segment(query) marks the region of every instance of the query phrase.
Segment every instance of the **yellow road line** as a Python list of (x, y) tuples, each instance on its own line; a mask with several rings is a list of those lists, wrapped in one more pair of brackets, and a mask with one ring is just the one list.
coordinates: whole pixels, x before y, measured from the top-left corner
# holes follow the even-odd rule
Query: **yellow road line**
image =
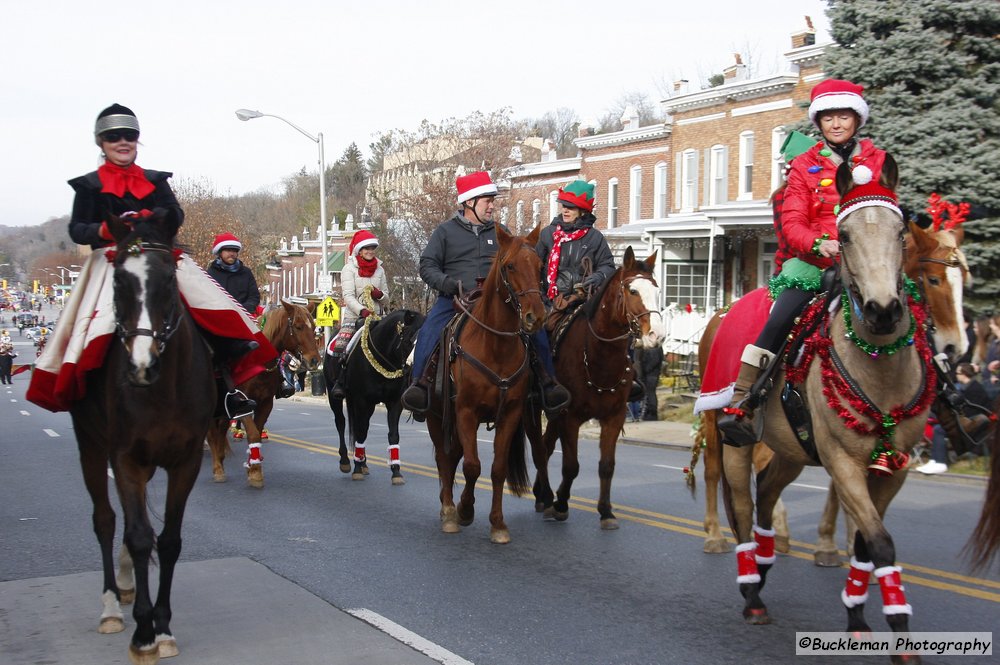
[[(994, 602), (1000, 602), (1000, 594), (982, 589), (976, 589), (914, 575), (915, 572), (976, 586), (1000, 589), (1000, 582), (972, 577), (919, 565), (896, 562), (903, 568), (905, 582)], [(704, 534), (701, 521), (661, 513), (631, 506), (615, 505), (614, 510), (618, 518), (652, 527), (701, 538)], [(338, 447), (272, 434), (269, 441), (331, 456), (339, 457)], [(793, 549), (786, 555), (812, 562), (814, 544), (793, 540), (789, 543), (800, 551)], [(438, 478), (436, 467), (406, 462), (404, 466), (407, 472), (434, 479)], [(597, 500), (582, 497), (572, 497), (569, 503), (570, 507), (586, 512), (596, 513)], [(491, 482), (487, 479), (480, 478), (476, 488), (491, 491)], [(387, 459), (369, 454), (367, 459), (382, 464), (389, 464)], [(464, 485), (464, 479), (459, 472), (455, 477), (458, 484)], [(723, 528), (723, 532), (731, 536), (729, 528)], [(521, 497), (533, 501), (533, 496)], [(506, 494), (514, 496), (509, 490), (505, 489)]]

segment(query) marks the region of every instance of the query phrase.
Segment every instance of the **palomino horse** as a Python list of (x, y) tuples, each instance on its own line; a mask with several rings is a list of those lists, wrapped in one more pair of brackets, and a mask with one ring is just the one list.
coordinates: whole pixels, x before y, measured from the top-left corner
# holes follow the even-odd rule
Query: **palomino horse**
[[(248, 458), (245, 464), (248, 484), (257, 489), (264, 485), (261, 446), (261, 433), (273, 408), (275, 396), (283, 380), (279, 367), (279, 360), (282, 353), (287, 352), (299, 358), (302, 366), (312, 371), (319, 365), (320, 359), (314, 336), (314, 323), (310, 311), (303, 306), (282, 300), (282, 307), (267, 313), (263, 329), (263, 333), (278, 353), (277, 357), (268, 363), (265, 370), (238, 386), (248, 397), (256, 401), (257, 406), (253, 417), (248, 416), (241, 419), (248, 443)], [(213, 481), (226, 482), (224, 460), (229, 447), (227, 432), (229, 422), (227, 418), (218, 418), (213, 422), (208, 438), (213, 460)]]
[[(133, 663), (150, 664), (179, 652), (169, 626), (171, 616), (170, 597), (173, 574), (181, 549), (181, 527), (185, 505), (200, 470), (204, 437), (209, 427), (216, 400), (210, 351), (194, 324), (179, 295), (175, 273), (179, 252), (173, 245), (178, 223), (159, 215), (137, 222), (133, 231), (116, 217), (107, 221), (118, 247), (107, 256), (114, 264), (114, 312), (118, 341), (110, 344), (104, 364), (86, 375), (86, 396), (70, 408), (77, 439), (84, 480), (94, 505), (93, 524), (101, 548), (104, 577), (100, 633), (125, 630), (119, 602), (122, 597), (115, 579), (112, 553), (116, 517), (108, 498), (108, 463), (111, 467), (124, 515), (124, 544), (133, 561), (136, 587), (133, 614), (136, 625), (128, 651)], [(146, 486), (158, 466), (166, 470), (168, 479), (162, 532), (156, 535), (148, 517)], [(160, 573), (156, 605), (151, 604), (148, 571), (153, 547), (158, 550)], [(123, 559), (123, 572), (129, 564)]]
[[(371, 418), (378, 403), (385, 403), (387, 411), (389, 464), (393, 486), (405, 484), (400, 468), (399, 443), (399, 422), (402, 411), (400, 397), (407, 383), (403, 368), (414, 345), (417, 332), (426, 318), (419, 312), (404, 309), (394, 311), (380, 318), (371, 315), (365, 319), (360, 338), (346, 362), (344, 381), (346, 387), (347, 424), (355, 461), (352, 479), (363, 480), (368, 473), (365, 446)], [(328, 401), (333, 412), (339, 436), (340, 470), (345, 473), (351, 471), (349, 451), (345, 438), (344, 400), (333, 397), (334, 375), (332, 356), (327, 352), (324, 362)]]
[[(934, 393), (930, 351), (924, 329), (922, 308), (907, 305), (902, 268), (905, 226), (891, 191), (898, 180), (895, 162), (887, 155), (879, 185), (871, 183), (852, 193), (851, 171), (845, 163), (837, 172), (837, 184), (842, 200), (838, 226), (841, 254), (842, 309), (823, 322), (823, 302), (804, 311), (798, 325), (807, 330), (817, 322), (823, 334), (808, 338), (799, 364), (788, 370), (810, 408), (818, 460), (829, 472), (844, 505), (857, 524), (855, 552), (843, 597), (848, 616), (847, 631), (870, 631), (863, 614), (870, 574), (873, 570), (882, 590), (883, 611), (893, 632), (907, 632), (910, 609), (901, 586), (893, 542), (881, 518), (906, 477), (906, 455), (920, 437)], [(781, 491), (798, 476), (804, 466), (816, 464), (785, 420), (779, 400), (768, 400), (763, 439), (776, 455), (757, 477), (757, 525), (753, 524), (754, 502), (751, 492), (751, 447), (723, 447), (723, 467), (732, 495), (726, 511), (737, 539), (738, 580), (745, 603), (743, 614), (749, 623), (768, 623), (770, 619), (759, 592), (774, 561), (772, 511)], [(785, 376), (777, 376), (775, 393), (780, 392)]]
[[(517, 497), (527, 490), (529, 480), (526, 465), (521, 417), (531, 378), (529, 367), (529, 335), (541, 329), (546, 315), (540, 292), (541, 261), (535, 249), (540, 226), (525, 237), (511, 236), (498, 225), (496, 231), (499, 247), (478, 299), (447, 347), (442, 349), (439, 362), (448, 366), (453, 391), (443, 389), (441, 398), (431, 389), (431, 403), (425, 419), (433, 442), (440, 483), (441, 527), (444, 533), (456, 533), (474, 520), (474, 489), (481, 472), (477, 435), (479, 423), (494, 423), (494, 454), (491, 476), (493, 493), (490, 517), (492, 543), (510, 543), (510, 534), (503, 517), (502, 502), (505, 481)], [(457, 508), (453, 499), (453, 487), (458, 464), (464, 456), (463, 471), (466, 483)]]
[[(592, 299), (578, 309), (554, 351), (557, 378), (571, 393), (572, 407), (549, 420), (542, 438), (540, 430), (540, 415), (536, 406), (532, 417), (526, 418), (526, 430), (531, 441), (537, 473), (534, 489), (537, 510), (560, 521), (567, 519), (572, 484), (579, 473), (578, 440), (580, 426), (592, 418), (598, 419), (601, 425), (599, 474), (600, 490), (598, 505), (601, 529), (618, 529), (618, 523), (612, 511), (610, 496), (617, 441), (625, 420), (626, 404), (635, 373), (629, 355), (630, 346), (637, 341), (643, 348), (651, 348), (662, 342), (664, 334), (658, 318), (656, 326), (650, 322), (652, 312), (658, 314), (659, 289), (652, 273), (657, 253), (642, 261), (637, 261), (630, 246), (626, 251), (623, 264)], [(561, 441), (562, 459), (562, 480), (554, 500), (547, 469), (548, 461), (554, 451), (557, 438)]]
[[(969, 275), (960, 246), (963, 236), (962, 227), (937, 231), (926, 231), (913, 224), (906, 238), (904, 272), (917, 284), (933, 324), (932, 333), (935, 346), (952, 357), (962, 355), (967, 347), (962, 314), (962, 288), (968, 281)], [(721, 440), (715, 424), (717, 412), (710, 410), (702, 413), (701, 427), (693, 449), (692, 461), (688, 478), (693, 491), (694, 471), (699, 455), (703, 456), (706, 506), (704, 525), (705, 532), (704, 551), (710, 553), (728, 552), (730, 548), (720, 529), (717, 506), (718, 487), (721, 474)], [(831, 492), (818, 528), (819, 538), (814, 555), (816, 564), (822, 566), (840, 566), (840, 558), (833, 536), (839, 503), (832, 483)], [(724, 312), (720, 310), (709, 322), (699, 344), (699, 366), (704, 377), (709, 354)], [(784, 507), (779, 498), (775, 508), (776, 551), (783, 552), (789, 551), (789, 535)], [(760, 470), (771, 460), (772, 452), (765, 444), (758, 444), (754, 450), (753, 468)], [(854, 549), (848, 542), (849, 551)]]

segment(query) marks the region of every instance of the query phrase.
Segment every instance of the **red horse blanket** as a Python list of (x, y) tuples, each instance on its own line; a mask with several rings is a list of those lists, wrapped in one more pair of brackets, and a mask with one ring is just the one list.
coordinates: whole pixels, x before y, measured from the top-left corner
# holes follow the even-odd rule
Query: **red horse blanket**
[(727, 313), (721, 317), (721, 323), (714, 338), (702, 382), (700, 395), (694, 406), (694, 413), (721, 408), (730, 404), (742, 354), (746, 345), (754, 343), (766, 322), (773, 304), (767, 287), (761, 287), (749, 293), (733, 303)]

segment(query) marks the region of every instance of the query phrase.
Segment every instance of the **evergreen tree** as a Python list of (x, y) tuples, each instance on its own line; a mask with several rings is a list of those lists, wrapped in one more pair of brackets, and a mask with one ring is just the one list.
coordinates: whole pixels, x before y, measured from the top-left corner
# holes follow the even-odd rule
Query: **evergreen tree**
[(965, 250), (976, 282), (966, 298), (969, 305), (978, 310), (995, 307), (1000, 277), (1000, 192), (996, 182), (1000, 153), (1000, 65), (1000, 4), (995, 0), (828, 0), (832, 34), (839, 47), (826, 50), (826, 72), (830, 77), (847, 79), (865, 86), (872, 115), (863, 132), (896, 157), (901, 170), (900, 201), (910, 211), (924, 211), (929, 194), (936, 192), (951, 202), (969, 201), (973, 212), (965, 226), (966, 236)]

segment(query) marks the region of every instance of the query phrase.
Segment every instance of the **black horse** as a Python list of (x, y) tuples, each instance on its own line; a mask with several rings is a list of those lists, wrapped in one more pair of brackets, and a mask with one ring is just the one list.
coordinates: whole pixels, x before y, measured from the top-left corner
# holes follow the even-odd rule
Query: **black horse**
[[(158, 215), (136, 224), (134, 230), (116, 217), (107, 221), (118, 247), (107, 255), (113, 266), (113, 307), (117, 340), (111, 340), (103, 365), (87, 374), (85, 396), (70, 408), (85, 484), (93, 502), (93, 526), (100, 545), (104, 574), (103, 597), (104, 609), (99, 630), (103, 633), (125, 630), (119, 602), (126, 602), (132, 591), (116, 583), (112, 554), (116, 517), (108, 497), (108, 468), (109, 462), (124, 513), (124, 544), (134, 563), (135, 585), (134, 630), (129, 648), (131, 660), (144, 665), (178, 653), (170, 628), (172, 575), (181, 550), (181, 525), (187, 500), (201, 467), (203, 443), (215, 408), (216, 396), (211, 354), (180, 297), (176, 275), (179, 252), (173, 247), (178, 221)], [(158, 467), (165, 469), (168, 479), (162, 532), (156, 536), (147, 513), (147, 484)], [(150, 600), (148, 569), (154, 547), (159, 552), (159, 587), (155, 605)], [(123, 549), (123, 572), (129, 566)], [(120, 575), (122, 585), (129, 583)]]
[[(370, 419), (378, 402), (385, 403), (387, 410), (389, 464), (394, 485), (405, 484), (400, 470), (398, 425), (402, 410), (400, 397), (408, 382), (408, 368), (405, 364), (415, 342), (417, 332), (425, 319), (424, 315), (412, 310), (397, 310), (377, 320), (370, 319), (362, 330), (361, 337), (347, 359), (344, 378), (351, 445), (354, 451), (354, 468), (352, 479), (361, 481), (368, 472), (365, 443), (368, 434)], [(332, 409), (339, 436), (340, 470), (345, 473), (351, 472), (351, 461), (345, 439), (345, 421), (342, 400), (332, 396), (334, 361), (328, 351), (324, 363), (328, 400)]]

